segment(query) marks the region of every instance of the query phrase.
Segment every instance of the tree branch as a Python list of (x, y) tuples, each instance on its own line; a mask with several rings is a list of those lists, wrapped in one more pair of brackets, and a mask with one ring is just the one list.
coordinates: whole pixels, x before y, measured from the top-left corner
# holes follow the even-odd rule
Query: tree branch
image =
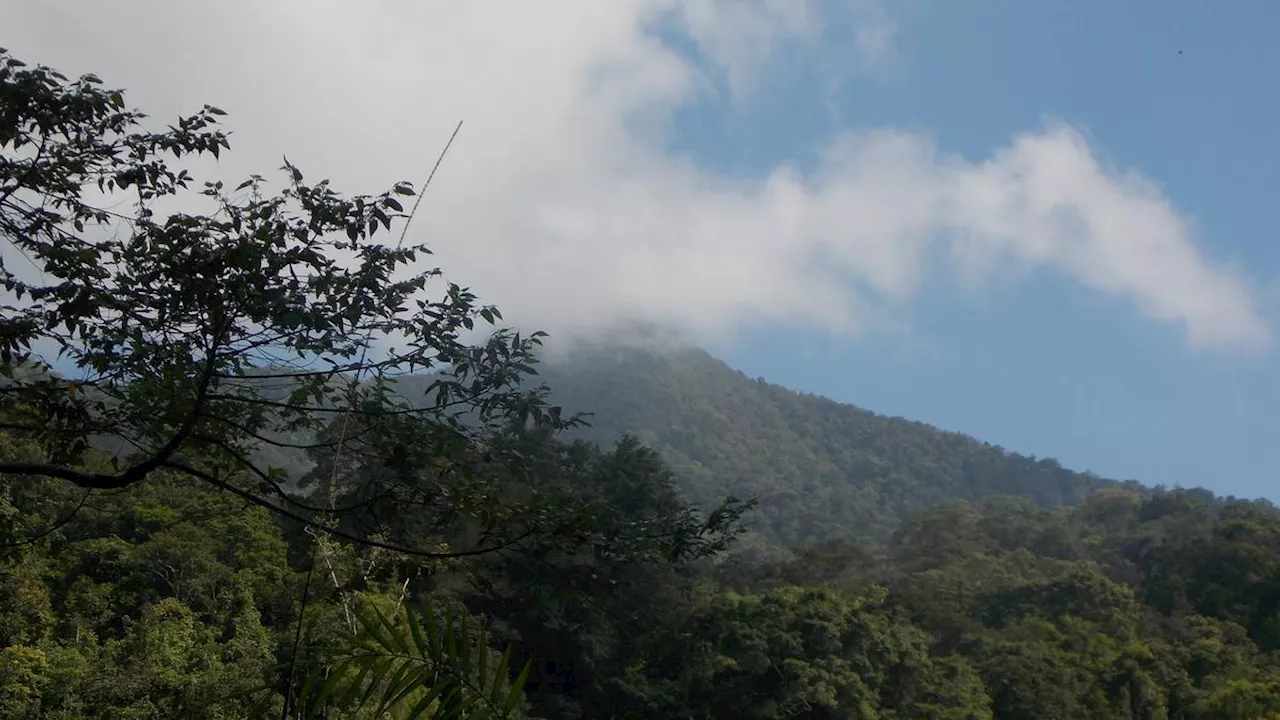
[(83, 471), (55, 463), (26, 462), (22, 461), (0, 463), (0, 474), (33, 475), (65, 480), (85, 489), (116, 489), (128, 486), (143, 479), (156, 469), (166, 464), (193, 432), (201, 414), (200, 409), (208, 398), (208, 391), (216, 365), (216, 356), (210, 352), (200, 379), (194, 404), (183, 423), (163, 446), (148, 457), (118, 474), (109, 474)]
[(493, 546), (458, 552), (431, 552), (360, 537), (305, 517), (298, 513), (280, 507), (232, 484), (222, 480), (209, 473), (175, 461), (167, 460), (161, 465), (188, 475), (241, 498), (252, 504), (334, 537), (363, 546), (379, 548), (400, 554), (431, 559), (452, 559), (490, 554), (510, 548), (535, 534), (537, 530), (532, 528), (516, 537)]
[(71, 511), (42, 531), (21, 541), (0, 544), (0, 547), (13, 548), (32, 544), (50, 535), (68, 524), (85, 506), (93, 490), (86, 490), (77, 504)]
[(265, 489), (269, 489), (287, 503), (304, 510), (317, 513), (326, 512), (342, 513), (355, 511), (371, 505), (378, 500), (390, 498), (390, 493), (378, 495), (356, 504), (334, 508), (328, 508), (312, 505), (292, 497), (287, 493), (264, 471), (225, 442), (209, 437), (197, 435), (196, 439), (218, 447), (230, 455), (232, 459), (258, 478)]

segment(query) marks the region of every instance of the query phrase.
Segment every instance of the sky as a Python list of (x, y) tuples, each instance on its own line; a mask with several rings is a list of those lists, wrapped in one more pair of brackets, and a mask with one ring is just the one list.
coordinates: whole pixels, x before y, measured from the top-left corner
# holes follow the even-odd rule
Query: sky
[(159, 120), (211, 103), (229, 111), (233, 153), (201, 171), (228, 182), (279, 168), (282, 156), (347, 192), (377, 192), (402, 179), (421, 181), (458, 121), (464, 123), (410, 233), (433, 247), (444, 274), (500, 306), (511, 323), (569, 338), (635, 319), (674, 327), (747, 374), (877, 411), (919, 420), (1105, 476), (1277, 499), (1274, 469), (1280, 465), (1280, 375), (1276, 331), (1280, 308), (1280, 255), (1268, 202), (1280, 182), (1280, 99), (1269, 88), (1280, 54), (1271, 39), (1280, 8), (1271, 2), (1078, 1), (766, 0), (323, 1), (237, 0), (210, 5), (148, 1), (15, 0), (6, 8), (6, 46), (20, 58), (73, 73), (94, 72)]

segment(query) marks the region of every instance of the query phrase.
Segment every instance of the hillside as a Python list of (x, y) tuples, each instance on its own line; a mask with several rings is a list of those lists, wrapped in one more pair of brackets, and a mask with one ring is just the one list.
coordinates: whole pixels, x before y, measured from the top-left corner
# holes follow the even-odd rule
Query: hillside
[[(698, 507), (714, 507), (727, 495), (760, 500), (751, 520), (754, 538), (772, 546), (793, 547), (827, 541), (885, 541), (912, 514), (955, 500), (978, 501), (997, 494), (1025, 497), (1044, 509), (1075, 505), (1091, 492), (1115, 482), (1062, 468), (1055, 460), (1023, 457), (963, 434), (943, 431), (922, 423), (887, 416), (751, 378), (697, 348), (655, 341), (652, 349), (604, 340), (576, 345), (573, 352), (550, 357), (540, 365), (538, 379), (553, 388), (552, 400), (571, 412), (590, 412), (590, 427), (569, 434), (608, 446), (627, 433), (660, 452), (677, 476), (679, 489)], [(257, 460), (300, 476), (313, 465), (302, 450), (263, 446)], [(400, 378), (400, 391), (412, 397), (416, 380), (425, 385), (425, 376)], [(283, 398), (284, 388), (264, 388), (266, 396)], [(308, 439), (292, 433), (286, 439), (299, 443)], [(99, 442), (105, 450), (118, 443)]]
[(651, 350), (602, 342), (583, 346), (540, 367), (540, 377), (554, 389), (553, 399), (568, 411), (595, 413), (583, 437), (607, 444), (627, 432), (660, 451), (678, 475), (681, 489), (697, 504), (708, 507), (728, 495), (760, 498), (753, 529), (770, 540), (788, 547), (828, 540), (885, 539), (911, 514), (953, 500), (975, 501), (996, 494), (1017, 495), (1046, 508), (1077, 504), (1091, 491), (1113, 483), (1090, 474), (1068, 471), (1053, 460), (1024, 457), (961, 434), (942, 431), (924, 424), (878, 414), (748, 377), (696, 348)]

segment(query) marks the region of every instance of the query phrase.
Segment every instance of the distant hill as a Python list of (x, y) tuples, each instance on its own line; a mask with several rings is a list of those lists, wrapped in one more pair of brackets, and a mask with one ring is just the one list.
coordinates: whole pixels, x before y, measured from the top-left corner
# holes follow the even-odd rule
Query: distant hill
[(603, 443), (629, 432), (661, 452), (672, 466), (690, 500), (708, 508), (729, 494), (760, 499), (754, 530), (772, 542), (788, 546), (828, 541), (882, 540), (899, 528), (910, 514), (954, 500), (977, 500), (998, 494), (1021, 496), (1047, 508), (1078, 504), (1091, 491), (1116, 482), (1064, 469), (1055, 460), (1020, 456), (962, 434), (943, 431), (925, 424), (878, 414), (748, 377), (699, 349), (660, 344), (660, 350), (601, 342), (582, 346), (540, 366), (539, 375), (554, 389), (553, 400), (570, 412), (593, 411), (592, 426), (578, 435)]

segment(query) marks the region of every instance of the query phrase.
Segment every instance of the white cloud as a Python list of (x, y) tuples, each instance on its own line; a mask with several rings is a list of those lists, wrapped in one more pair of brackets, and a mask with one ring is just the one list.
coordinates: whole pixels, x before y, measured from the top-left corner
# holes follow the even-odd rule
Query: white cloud
[[(278, 167), (281, 154), (349, 192), (371, 192), (402, 178), (419, 180), (459, 118), (466, 124), (413, 229), (417, 237), (431, 243), (448, 275), (501, 306), (510, 320), (563, 331), (637, 318), (713, 335), (761, 320), (800, 323), (842, 332), (856, 330), (912, 297), (926, 281), (928, 249), (945, 242), (958, 270), (973, 281), (1008, 264), (1049, 266), (1096, 290), (1124, 297), (1150, 318), (1183, 326), (1191, 346), (1208, 348), (1256, 348), (1270, 336), (1245, 281), (1200, 253), (1183, 219), (1149, 180), (1103, 168), (1080, 133), (1056, 124), (1015, 137), (1009, 145), (981, 163), (938, 154), (928, 137), (889, 130), (844, 134), (826, 144), (819, 167), (808, 175), (781, 166), (760, 181), (719, 176), (662, 150), (671, 115), (700, 92), (703, 73), (650, 32), (657, 22), (677, 22), (740, 92), (783, 43), (818, 42), (832, 3), (818, 0), (545, 0), (541, 2), (309, 2), (241, 0), (211, 6), (164, 2), (82, 3), (65, 0), (21, 0), (6, 13), (14, 53), (73, 73), (95, 71), (161, 120), (209, 101), (230, 111), (234, 151), (219, 171), (229, 179)], [(853, 38), (862, 62), (872, 63), (892, 53), (893, 28), (877, 5), (858, 0)]]

